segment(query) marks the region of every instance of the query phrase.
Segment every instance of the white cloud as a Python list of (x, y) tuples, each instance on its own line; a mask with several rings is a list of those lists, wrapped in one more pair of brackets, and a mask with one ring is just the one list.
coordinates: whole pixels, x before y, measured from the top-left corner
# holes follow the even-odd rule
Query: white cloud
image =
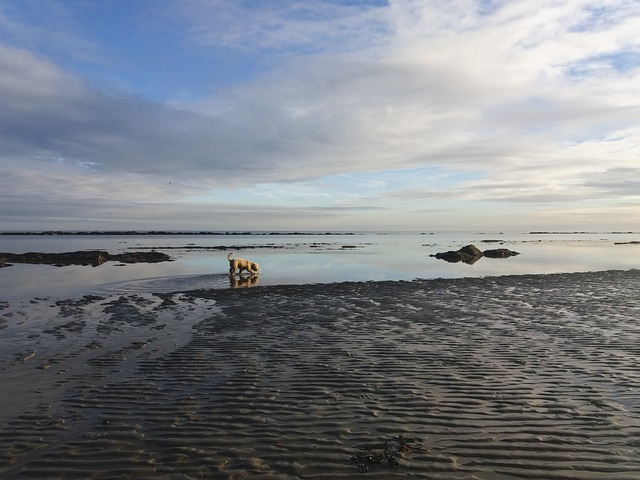
[[(180, 22), (191, 22), (183, 35), (199, 53), (225, 49), (228, 55), (264, 56), (271, 64), (264, 75), (253, 71), (254, 80), (220, 89), (213, 95), (192, 102), (176, 99), (161, 105), (144, 98), (144, 93), (100, 90), (40, 54), (0, 44), (0, 138), (3, 144), (3, 193), (17, 201), (35, 190), (48, 205), (83, 200), (95, 202), (95, 212), (82, 218), (99, 217), (109, 204), (136, 205), (130, 212), (166, 213), (167, 223), (179, 211), (181, 218), (206, 218), (206, 209), (213, 206), (252, 217), (252, 207), (260, 218), (284, 219), (287, 211), (300, 222), (299, 212), (336, 212), (335, 207), (372, 212), (394, 225), (403, 219), (411, 223), (417, 211), (453, 211), (463, 202), (472, 209), (475, 202), (564, 205), (576, 212), (584, 201), (637, 203), (636, 182), (622, 178), (638, 172), (640, 52), (640, 4), (630, 1), (476, 2), (390, 1), (388, 7), (346, 6), (338, 2), (281, 2), (249, 8), (245, 2), (215, 1), (181, 3)], [(435, 181), (418, 184), (406, 172), (437, 172)], [(176, 3), (161, 8), (176, 16)], [(34, 174), (45, 166), (51, 171), (45, 176)], [(289, 208), (287, 199), (298, 200), (297, 209)], [(411, 209), (402, 200), (412, 200)]]
[(292, 54), (303, 53), (321, 53), (329, 50), (340, 51), (369, 48), (387, 28), (387, 21), (380, 6), (365, 3), (361, 5), (327, 0), (251, 3), (232, 0), (190, 0), (170, 7), (173, 14), (185, 19), (190, 25), (189, 38), (199, 46), (221, 48), (232, 48), (254, 55), (256, 50), (262, 53), (293, 50)]

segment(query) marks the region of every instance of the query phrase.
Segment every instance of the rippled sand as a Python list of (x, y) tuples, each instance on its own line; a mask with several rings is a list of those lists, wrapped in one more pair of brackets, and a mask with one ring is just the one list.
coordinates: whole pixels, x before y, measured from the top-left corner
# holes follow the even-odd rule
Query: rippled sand
[(353, 283), (184, 292), (171, 294), (135, 293), (60, 301), (42, 298), (19, 304), (0, 303), (0, 385), (0, 479), (97, 479), (366, 478), (389, 479), (639, 479), (640, 475), (640, 271), (405, 282)]

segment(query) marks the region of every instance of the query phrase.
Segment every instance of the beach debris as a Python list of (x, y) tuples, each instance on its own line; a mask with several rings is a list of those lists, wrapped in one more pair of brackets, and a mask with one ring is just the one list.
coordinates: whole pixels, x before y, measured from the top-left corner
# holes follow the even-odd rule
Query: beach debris
[(597, 408), (601, 409), (607, 406), (607, 404), (604, 399), (598, 398), (588, 399), (588, 403)]
[(30, 349), (16, 354), (16, 361), (21, 362), (26, 362), (26, 361), (31, 359), (36, 355), (37, 351), (38, 350), (32, 349), (34, 350)]
[(512, 256), (519, 255), (519, 253), (505, 248), (491, 249), (482, 251), (472, 244), (463, 247), (456, 251), (439, 252), (430, 256), (452, 263), (462, 262), (471, 265), (475, 263), (484, 256), (491, 258), (507, 258)]
[(371, 465), (381, 465), (385, 464), (391, 467), (399, 466), (399, 455), (411, 452), (415, 447), (418, 439), (414, 437), (408, 437), (404, 435), (400, 435), (390, 440), (386, 440), (381, 443), (363, 445), (358, 448), (364, 452), (351, 457), (350, 461), (354, 462), (359, 472), (364, 473), (368, 472)]

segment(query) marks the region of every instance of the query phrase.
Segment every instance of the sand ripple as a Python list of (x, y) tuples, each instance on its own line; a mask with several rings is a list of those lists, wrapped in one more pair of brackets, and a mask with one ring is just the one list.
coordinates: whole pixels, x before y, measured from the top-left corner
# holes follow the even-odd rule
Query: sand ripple
[(34, 478), (285, 479), (390, 478), (449, 479), (640, 479), (640, 339), (639, 306), (640, 271), (516, 277), (269, 287), (238, 290), (207, 290), (155, 295), (137, 293), (52, 303), (44, 299), (17, 307), (3, 305), (0, 315), (3, 334), (16, 340), (3, 348), (0, 379), (12, 392), (3, 394), (0, 435), (0, 477), (11, 479)]

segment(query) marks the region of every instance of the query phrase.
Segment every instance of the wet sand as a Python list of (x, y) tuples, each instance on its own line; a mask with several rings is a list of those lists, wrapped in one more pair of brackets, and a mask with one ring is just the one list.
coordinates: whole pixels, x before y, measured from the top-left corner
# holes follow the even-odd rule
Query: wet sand
[(56, 301), (44, 298), (15, 304), (0, 301), (0, 406), (0, 479), (99, 479), (374, 478), (381, 479), (640, 479), (640, 271), (633, 271), (397, 282), (373, 282), (188, 291), (169, 294), (133, 293)]

